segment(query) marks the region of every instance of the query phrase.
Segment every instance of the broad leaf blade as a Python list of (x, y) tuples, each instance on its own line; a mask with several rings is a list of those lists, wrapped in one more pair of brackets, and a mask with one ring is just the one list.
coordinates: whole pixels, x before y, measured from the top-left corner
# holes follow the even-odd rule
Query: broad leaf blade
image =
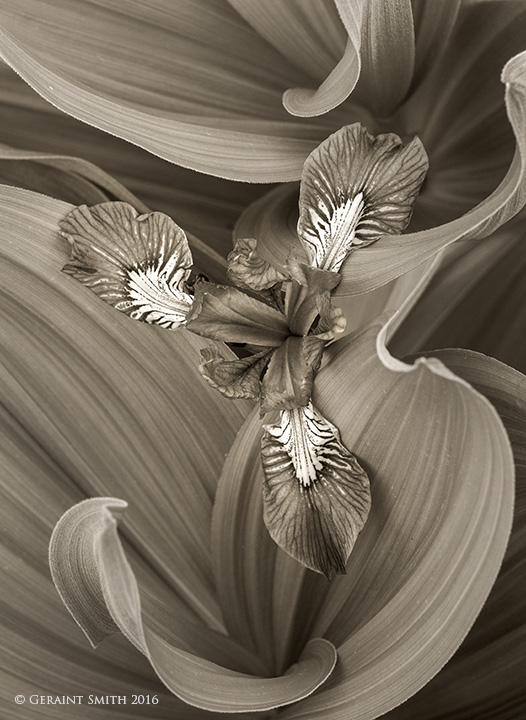
[[(277, 577), (304, 606), (305, 571), (289, 562), (278, 563), (279, 551), (272, 553), (259, 516), (261, 504), (255, 484), (262, 474), (257, 466), (258, 418), (250, 418), (237, 439), (224, 468), (214, 509), (213, 532), (217, 581), (226, 611), (225, 620), (233, 635), (246, 635), (273, 663), (277, 652), (287, 656), (304, 623), (311, 623), (310, 634), (329, 637), (339, 649), (340, 674), (297, 708), (287, 708), (283, 717), (344, 718), (351, 702), (357, 718), (373, 718), (398, 704), (422, 687), (449, 659), (477, 616), (496, 576), (509, 535), (513, 500), (513, 464), (507, 436), (497, 415), (487, 401), (437, 363), (425, 361), (412, 368), (389, 358), (374, 327), (333, 345), (334, 358), (317, 376), (313, 403), (340, 430), (345, 447), (357, 455), (371, 479), (372, 510), (347, 564), (347, 575), (332, 582), (329, 591), (318, 583), (311, 584), (308, 605), (320, 609), (314, 622), (304, 610), (285, 625), (273, 617), (273, 583)], [(242, 594), (232, 594), (231, 586), (244, 588)], [(288, 638), (280, 636), (286, 626)]]
[[(4, 400), (15, 418), (64, 469), (85, 494), (121, 495), (130, 502), (131, 535), (173, 591), (194, 599), (209, 623), (222, 626), (210, 581), (208, 528), (217, 475), (249, 404), (224, 399), (203, 381), (198, 371), (199, 351), (206, 343), (184, 331), (169, 334), (129, 320), (113, 310), (86, 289), (60, 272), (65, 255), (58, 233), (58, 222), (72, 207), (43, 196), (11, 188), (2, 188), (2, 210), (6, 243), (3, 249), (6, 299), (3, 304), (5, 334), (10, 340), (4, 356)], [(207, 418), (210, 437), (202, 433), (203, 416)]]
[(476, 707), (477, 718), (488, 719), (494, 717), (512, 720), (522, 715), (525, 709), (522, 683), (524, 652), (526, 603), (523, 590), (526, 550), (526, 378), (521, 373), (493, 359), (471, 351), (461, 350), (440, 350), (432, 353), (458, 375), (468, 381), (488, 398), (497, 409), (511, 440), (517, 472), (517, 495), (512, 533), (501, 570), (486, 604), (459, 650), (442, 671), (414, 697), (387, 715), (390, 720), (408, 720), (421, 713), (430, 720), (453, 715), (463, 720), (470, 720)]

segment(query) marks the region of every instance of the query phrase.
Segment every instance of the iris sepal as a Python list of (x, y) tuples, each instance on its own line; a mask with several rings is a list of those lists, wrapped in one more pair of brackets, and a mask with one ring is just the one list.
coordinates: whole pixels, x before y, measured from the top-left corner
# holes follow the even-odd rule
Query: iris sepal
[(64, 266), (63, 271), (78, 280), (115, 308), (135, 319), (174, 330), (184, 323), (193, 300), (186, 287), (192, 267), (192, 257), (185, 233), (172, 219), (162, 213), (139, 214), (131, 205), (122, 202), (100, 203), (91, 207), (81, 206), (70, 212), (60, 223), (60, 233), (71, 245), (72, 261)]
[(385, 234), (400, 234), (409, 223), (415, 201), (425, 177), (428, 166), (427, 155), (420, 140), (416, 137), (404, 147), (400, 138), (392, 133), (373, 136), (359, 122), (342, 128), (330, 136), (306, 158), (300, 185), (298, 234), (312, 265), (321, 269), (338, 272), (351, 251), (358, 247), (367, 246)]
[(265, 479), (263, 485), (264, 519), (271, 536), (280, 547), (307, 567), (323, 574), (330, 580), (337, 574), (345, 573), (345, 565), (356, 539), (368, 516), (371, 502), (368, 476), (354, 455), (342, 445), (337, 428), (329, 422), (310, 403), (305, 407), (281, 411), (280, 424), (265, 426), (262, 441), (262, 462)]

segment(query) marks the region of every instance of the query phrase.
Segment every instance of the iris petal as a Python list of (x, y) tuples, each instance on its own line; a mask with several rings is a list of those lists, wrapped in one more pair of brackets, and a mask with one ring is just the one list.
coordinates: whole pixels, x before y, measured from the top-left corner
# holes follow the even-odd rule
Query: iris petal
[(310, 402), (307, 406), (283, 411), (279, 425), (266, 426), (262, 441), (262, 462), (264, 474), (264, 521), (271, 535), (281, 548), (307, 567), (323, 574), (330, 580), (338, 573), (345, 574), (345, 565), (356, 539), (366, 520), (370, 507), (369, 479), (357, 460), (340, 442), (338, 430), (315, 410)]
[(393, 134), (385, 134), (374, 137), (358, 123), (341, 129), (324, 141), (306, 160), (300, 186), (298, 233), (313, 266), (337, 272), (346, 258), (354, 248), (367, 245), (385, 234), (401, 234), (409, 222), (415, 200), (424, 179), (428, 164), (426, 153), (420, 141), (416, 137), (404, 148), (399, 137)]
[(180, 327), (185, 321), (193, 301), (186, 288), (192, 266), (192, 258), (185, 232), (167, 216), (160, 213), (138, 214), (133, 207), (125, 203), (104, 203), (91, 207), (81, 206), (68, 214), (60, 223), (60, 232), (71, 244), (72, 261), (64, 266), (63, 271), (74, 277), (108, 303), (134, 319), (172, 329)]

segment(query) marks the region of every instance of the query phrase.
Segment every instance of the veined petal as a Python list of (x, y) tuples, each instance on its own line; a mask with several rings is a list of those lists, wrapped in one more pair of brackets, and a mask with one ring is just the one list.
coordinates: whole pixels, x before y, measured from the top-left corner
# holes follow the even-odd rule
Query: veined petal
[(262, 461), (265, 478), (263, 494), (265, 523), (272, 537), (280, 547), (304, 565), (332, 579), (336, 573), (345, 573), (346, 562), (358, 535), (366, 520), (370, 507), (369, 479), (355, 457), (341, 443), (338, 430), (315, 410), (310, 403), (305, 407), (282, 411), (280, 425), (266, 426), (262, 441)]
[(267, 710), (297, 701), (312, 693), (331, 674), (336, 662), (336, 649), (322, 638), (312, 641), (297, 664), (278, 679), (252, 676), (222, 667), (171, 644), (157, 634), (143, 621), (139, 587), (118, 535), (116, 518), (124, 510), (125, 502), (109, 498), (96, 498), (76, 505), (63, 516), (55, 529), (50, 545), (50, 563), (54, 581), (68, 609), (94, 644), (118, 628), (150, 661), (161, 679), (173, 693), (191, 705), (212, 711), (235, 712)]
[(399, 234), (405, 229), (411, 217), (413, 205), (425, 176), (428, 165), (426, 153), (420, 141), (416, 137), (404, 148), (398, 135), (390, 134), (373, 137), (359, 123), (340, 129), (322, 143), (306, 160), (300, 187), (298, 233), (313, 266), (337, 272), (353, 248), (370, 244), (386, 233)]
[(112, 306), (134, 319), (172, 329), (184, 324), (193, 301), (185, 286), (191, 273), (192, 257), (184, 231), (167, 216), (160, 213), (141, 215), (131, 206), (125, 203), (105, 203), (89, 208), (83, 205), (67, 215), (60, 223), (60, 232), (71, 244), (72, 262), (65, 265), (63, 271), (80, 281)]
[(187, 327), (192, 332), (205, 337), (225, 342), (245, 343), (267, 347), (276, 347), (290, 334), (284, 314), (232, 287), (214, 285), (210, 283), (201, 282), (196, 285), (194, 303), (187, 321)]
[(364, 251), (353, 255), (352, 262), (348, 262), (342, 273), (342, 281), (337, 292), (346, 295), (354, 295), (369, 291), (386, 283), (420, 264), (457, 240), (465, 238), (481, 239), (489, 235), (519, 212), (526, 201), (526, 51), (509, 60), (503, 71), (502, 80), (506, 86), (505, 98), (508, 115), (516, 140), (515, 156), (506, 176), (494, 192), (481, 203), (461, 217), (446, 224), (431, 229), (396, 237), (385, 236)]
[[(242, 214), (236, 227), (240, 234), (257, 236), (259, 254), (280, 269), (285, 269), (291, 255), (302, 259), (303, 263), (307, 262), (303, 246), (300, 242), (296, 231), (298, 215), (298, 186), (294, 184), (280, 186), (271, 191), (247, 208)], [(353, 331), (380, 316), (385, 311), (398, 311), (403, 307), (406, 313), (423, 290), (438, 266), (440, 258), (435, 256), (413, 270), (375, 290), (358, 296), (344, 297), (339, 293), (339, 286), (334, 290), (335, 302), (342, 307), (347, 321), (347, 332)], [(395, 323), (401, 322), (403, 315), (399, 313), (396, 321), (389, 326), (390, 334), (394, 329)]]
[(241, 289), (249, 289), (257, 292), (268, 289), (285, 280), (286, 276), (278, 271), (257, 253), (257, 240), (253, 238), (241, 238), (235, 241), (234, 249), (229, 255), (227, 259), (228, 266), (227, 271), (228, 278)]
[(258, 400), (261, 389), (261, 377), (269, 361), (273, 350), (265, 351), (244, 358), (226, 359), (215, 346), (208, 346), (201, 351), (202, 361), (200, 367), (200, 371), (209, 384), (227, 397), (240, 397)]
[(310, 401), (314, 376), (320, 365), (325, 341), (315, 336), (290, 336), (274, 351), (266, 369), (261, 385), (261, 408), (262, 414), (277, 409), (289, 409), (307, 405)]

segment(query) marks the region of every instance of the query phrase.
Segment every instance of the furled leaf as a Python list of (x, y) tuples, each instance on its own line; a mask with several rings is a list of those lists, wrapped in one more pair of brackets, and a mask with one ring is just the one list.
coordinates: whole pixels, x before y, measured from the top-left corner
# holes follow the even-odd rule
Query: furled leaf
[[(353, 255), (352, 261), (347, 263), (337, 294), (354, 295), (369, 291), (386, 283), (421, 264), (425, 260), (433, 256), (455, 241), (466, 238), (481, 239), (487, 237), (521, 210), (526, 200), (526, 51), (511, 59), (502, 70), (502, 80), (506, 87), (505, 98), (507, 113), (515, 136), (516, 148), (513, 160), (505, 177), (494, 191), (474, 208), (448, 223), (418, 232), (397, 236), (384, 236), (364, 251)], [(266, 255), (261, 244), (262, 256)]]
[[(82, 179), (96, 187), (103, 189), (107, 195), (102, 200), (91, 201), (86, 197), (76, 203), (71, 200), (72, 204), (87, 204), (94, 205), (98, 202), (104, 202), (104, 200), (115, 199), (126, 202), (141, 212), (148, 212), (148, 207), (143, 203), (119, 182), (94, 164), (84, 159), (76, 157), (70, 157), (64, 154), (49, 153), (10, 147), (6, 145), (0, 145), (0, 159), (21, 165), (33, 163), (68, 174), (74, 178), (77, 183)], [(55, 197), (54, 193), (47, 191), (43, 186), (40, 191)]]
[[(310, 117), (324, 114), (341, 104), (352, 92), (358, 79), (360, 71), (360, 56), (352, 39), (349, 38), (341, 59), (330, 74), (316, 90), (308, 88), (292, 88), (286, 91), (283, 96), (283, 103), (286, 110), (293, 115), (301, 117)], [(359, 46), (359, 31), (355, 38)]]
[(211, 339), (235, 343), (247, 343), (267, 347), (274, 347), (280, 344), (289, 334), (288, 326), (284, 315), (273, 308), (235, 288), (202, 282), (196, 285), (194, 303), (187, 320), (187, 328), (195, 333)]
[(298, 234), (314, 266), (337, 272), (353, 248), (370, 244), (384, 234), (400, 234), (409, 222), (414, 204), (428, 168), (427, 156), (421, 142), (416, 137), (404, 148), (399, 137), (393, 134), (372, 136), (359, 122), (343, 128), (332, 135), (310, 154), (305, 163), (300, 186)]
[[(0, 65), (0, 123), (3, 127), (2, 141), (11, 146), (9, 156), (4, 145), (0, 150), (0, 157), (13, 157), (13, 151), (22, 164), (29, 158), (68, 170), (102, 187), (111, 200), (126, 201), (141, 212), (160, 211), (176, 219), (179, 225), (185, 229), (193, 255), (196, 271), (201, 272), (215, 282), (225, 282), (225, 259), (232, 247), (232, 228), (242, 210), (262, 193), (266, 187), (248, 183), (234, 185), (229, 181), (192, 172), (155, 156), (139, 147), (68, 116), (43, 99), (6, 64)], [(92, 205), (103, 200), (92, 201), (87, 197), (69, 201), (74, 205), (86, 204)], [(27, 188), (46, 193), (43, 188)], [(5, 178), (5, 183), (19, 186)], [(64, 200), (62, 196), (47, 193)]]
[[(39, 0), (7, 1), (0, 10), (1, 56), (48, 101), (77, 118), (143, 147), (159, 156), (186, 167), (232, 179), (264, 182), (285, 181), (299, 177), (304, 158), (325, 135), (325, 124), (307, 119), (295, 119), (282, 106), (282, 95), (288, 88), (308, 85), (330, 73), (342, 55), (347, 37), (335, 7), (308, 10), (310, 3), (296, 3), (292, 14), (280, 3), (274, 3), (270, 20), (289, 45), (285, 57), (253, 29), (228, 3), (210, 4), (204, 0), (179, 0), (175, 6), (158, 3), (153, 7), (98, 5), (82, 0), (82, 5), (67, 8), (58, 0), (42, 5)], [(308, 51), (313, 38), (318, 52)], [(309, 57), (308, 71), (302, 59)]]
[[(366, 4), (361, 30), (362, 34), (361, 53), (362, 69), (360, 79), (359, 97), (381, 117), (388, 116), (404, 100), (413, 80), (415, 56), (415, 31), (411, 0), (370, 0)], [(336, 0), (344, 21), (354, 12), (354, 2), (350, 7), (342, 0)]]
[(192, 257), (184, 231), (167, 216), (160, 213), (141, 215), (130, 205), (121, 202), (96, 205), (91, 208), (82, 205), (67, 215), (60, 224), (60, 232), (71, 244), (72, 261), (64, 266), (63, 271), (77, 279), (114, 307), (135, 319), (174, 330), (184, 323), (192, 302), (186, 288), (192, 265)]
[[(65, 256), (63, 240), (58, 237), (58, 223), (73, 207), (47, 197), (19, 189), (1, 187), (0, 198), (5, 242), (2, 247), (2, 332), (7, 340), (2, 359), (2, 400), (13, 425), (16, 440), (22, 438), (13, 451), (15, 459), (27, 455), (49, 472), (43, 478), (58, 476), (48, 502), (51, 525), (68, 506), (90, 495), (120, 495), (130, 500), (130, 538), (135, 547), (141, 547), (143, 562), (150, 563), (183, 606), (192, 607), (191, 614), (217, 629), (223, 628), (210, 578), (209, 525), (218, 472), (251, 402), (225, 399), (202, 380), (198, 370), (199, 352), (207, 343), (184, 329), (170, 334), (143, 323), (133, 323), (60, 271)], [(15, 473), (12, 488), (22, 487), (20, 501), (31, 506), (33, 493)], [(200, 432), (204, 416), (211, 437)], [(57, 506), (50, 499), (56, 494)]]
[(172, 692), (191, 705), (216, 712), (235, 712), (267, 710), (294, 702), (307, 696), (319, 687), (331, 673), (336, 663), (336, 649), (327, 641), (318, 637), (307, 645), (298, 662), (280, 677), (267, 678), (247, 675), (218, 665), (172, 644), (149, 627), (142, 617), (140, 589), (117, 532), (117, 518), (127, 504), (112, 498), (95, 498), (76, 505), (61, 518), (54, 531), (50, 545), (50, 564), (55, 584), (68, 609), (94, 644), (118, 628), (149, 660), (159, 676)]
[(369, 479), (357, 460), (341, 443), (337, 429), (323, 417), (309, 403), (306, 407), (282, 411), (280, 426), (266, 426), (262, 441), (262, 461), (265, 478), (263, 494), (265, 523), (272, 537), (280, 547), (304, 565), (325, 575), (330, 580), (337, 574), (345, 573), (345, 565), (356, 539), (366, 520), (370, 507)]
[(407, 702), (386, 715), (389, 720), (411, 720), (421, 714), (430, 720), (453, 715), (461, 720), (471, 720), (475, 707), (477, 718), (485, 720), (496, 717), (511, 720), (522, 716), (526, 708), (522, 684), (524, 654), (526, 599), (523, 589), (526, 553), (526, 378), (521, 373), (489, 357), (467, 350), (440, 350), (433, 353), (447, 366), (485, 395), (497, 409), (509, 435), (514, 455), (517, 474), (516, 500), (512, 532), (500, 573), (486, 603), (464, 642), (450, 661), (423, 689)]

